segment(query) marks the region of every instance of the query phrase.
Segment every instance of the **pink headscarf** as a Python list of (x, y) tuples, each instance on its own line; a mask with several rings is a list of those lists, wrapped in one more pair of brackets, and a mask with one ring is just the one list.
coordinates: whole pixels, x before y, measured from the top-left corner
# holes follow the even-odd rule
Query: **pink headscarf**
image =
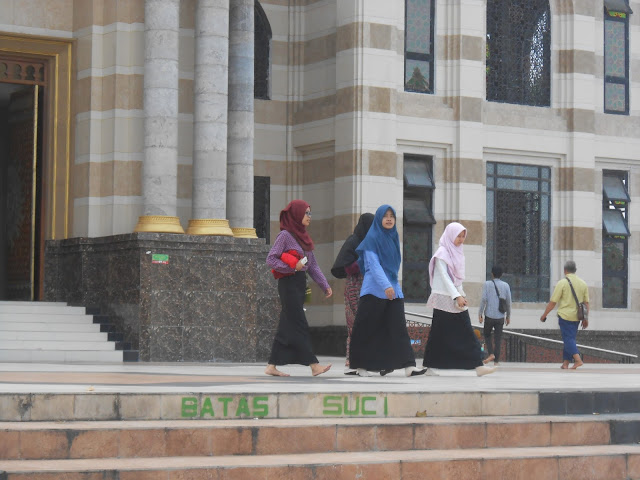
[(455, 286), (460, 286), (465, 278), (465, 259), (462, 245), (456, 247), (454, 241), (461, 232), (467, 230), (464, 226), (457, 222), (453, 222), (447, 225), (439, 241), (439, 246), (432, 258), (429, 265), (430, 284), (433, 285), (434, 274), (436, 258), (444, 260), (447, 265), (449, 275)]

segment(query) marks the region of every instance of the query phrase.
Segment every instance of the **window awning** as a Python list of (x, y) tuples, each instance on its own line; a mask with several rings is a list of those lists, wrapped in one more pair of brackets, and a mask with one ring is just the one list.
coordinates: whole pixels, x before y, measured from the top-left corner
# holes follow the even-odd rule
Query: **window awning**
[(415, 224), (435, 224), (436, 222), (431, 211), (423, 200), (413, 199), (405, 199), (403, 203), (403, 218), (406, 223)]
[(605, 175), (603, 178), (603, 192), (608, 201), (622, 201), (629, 202), (630, 198), (624, 185), (620, 177), (614, 176), (609, 176)]
[(608, 12), (620, 12), (629, 14), (633, 13), (628, 4), (628, 0), (604, 0), (604, 5)]
[(630, 236), (629, 230), (622, 214), (619, 210), (612, 209), (610, 210), (603, 210), (603, 226), (604, 230), (607, 235), (618, 236), (623, 236), (627, 237)]
[(404, 164), (404, 176), (405, 186), (423, 188), (434, 189), (434, 184), (429, 171), (428, 170), (426, 162), (419, 160), (415, 160), (405, 159)]

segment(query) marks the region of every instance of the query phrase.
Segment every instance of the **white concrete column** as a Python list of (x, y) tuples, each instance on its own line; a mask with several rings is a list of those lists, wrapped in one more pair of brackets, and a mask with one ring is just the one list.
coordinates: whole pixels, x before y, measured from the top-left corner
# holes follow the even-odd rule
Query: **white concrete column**
[(204, 234), (233, 235), (226, 220), (227, 156), (227, 125), (229, 34), (229, 0), (198, 0), (196, 8), (195, 35), (194, 124), (192, 219), (187, 233)]
[(229, 92), (227, 146), (228, 150), (227, 165), (227, 210), (229, 221), (235, 236), (244, 237), (257, 237), (253, 228), (253, 197), (254, 187), (253, 180), (254, 108), (254, 0), (230, 0), (229, 31)]
[(144, 217), (141, 216), (135, 231), (149, 231), (179, 233), (184, 233), (176, 216), (177, 195), (178, 125), (178, 110), (179, 0), (145, 0), (144, 91), (144, 156), (143, 177)]

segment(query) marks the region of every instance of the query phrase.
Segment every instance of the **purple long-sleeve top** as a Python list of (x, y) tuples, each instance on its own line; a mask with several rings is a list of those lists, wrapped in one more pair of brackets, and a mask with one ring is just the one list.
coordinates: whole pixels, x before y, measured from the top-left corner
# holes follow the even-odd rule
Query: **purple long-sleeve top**
[(292, 235), (287, 230), (282, 230), (276, 238), (266, 260), (267, 265), (278, 272), (286, 274), (291, 274), (295, 273), (295, 269), (291, 267), (281, 260), (282, 253), (291, 250), (295, 250), (302, 256), (306, 256), (308, 261), (301, 271), (307, 271), (312, 279), (325, 293), (330, 287), (315, 258), (313, 251), (304, 251)]

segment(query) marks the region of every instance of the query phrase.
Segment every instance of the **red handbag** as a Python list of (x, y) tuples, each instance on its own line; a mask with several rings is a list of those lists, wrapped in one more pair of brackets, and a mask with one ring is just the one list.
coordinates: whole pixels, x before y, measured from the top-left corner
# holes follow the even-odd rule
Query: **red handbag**
[[(296, 250), (293, 249), (282, 253), (280, 259), (293, 269), (295, 269), (296, 264), (303, 256)], [(275, 279), (277, 279), (293, 275), (296, 272), (288, 273), (282, 273), (272, 269), (271, 271)]]

